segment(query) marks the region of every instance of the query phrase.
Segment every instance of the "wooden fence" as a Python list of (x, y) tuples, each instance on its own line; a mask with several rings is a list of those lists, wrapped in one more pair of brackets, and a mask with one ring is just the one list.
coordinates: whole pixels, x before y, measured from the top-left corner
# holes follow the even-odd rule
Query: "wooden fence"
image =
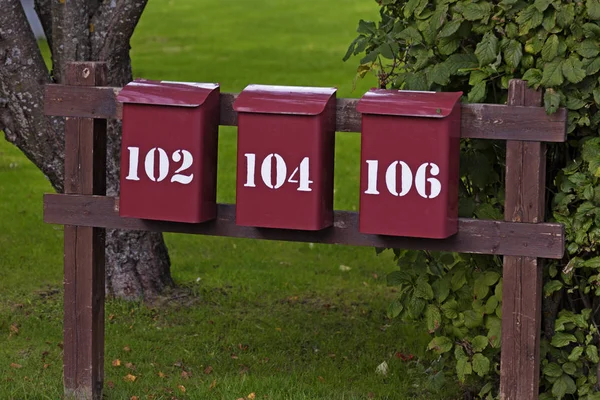
[[(122, 110), (116, 99), (119, 88), (105, 87), (107, 70), (103, 63), (85, 62), (68, 64), (65, 85), (46, 86), (45, 114), (66, 117), (65, 138), (65, 194), (47, 194), (44, 198), (44, 222), (64, 225), (64, 384), (66, 396), (81, 399), (98, 399), (102, 397), (104, 358), (105, 228), (142, 230), (275, 240), (432, 250), (499, 255), (504, 255), (501, 358), (501, 399), (537, 399), (539, 384), (542, 282), (542, 258), (562, 258), (564, 250), (564, 228), (561, 224), (544, 223), (545, 187), (545, 142), (564, 142), (566, 135), (566, 110), (562, 109), (548, 116), (541, 105), (541, 93), (528, 89), (524, 81), (510, 81), (508, 105), (471, 104), (462, 106), (461, 137), (506, 140), (505, 221), (460, 219), (458, 234), (442, 240), (379, 236), (359, 233), (357, 212), (335, 211), (334, 227), (314, 232), (243, 227), (235, 225), (235, 206), (219, 204), (217, 220), (201, 224), (191, 224), (123, 218), (119, 217), (118, 198), (106, 197), (106, 119), (121, 118)], [(361, 116), (356, 110), (357, 99), (337, 99), (336, 131), (361, 132)], [(237, 126), (237, 115), (232, 106), (236, 94), (222, 93), (221, 98), (221, 125)]]

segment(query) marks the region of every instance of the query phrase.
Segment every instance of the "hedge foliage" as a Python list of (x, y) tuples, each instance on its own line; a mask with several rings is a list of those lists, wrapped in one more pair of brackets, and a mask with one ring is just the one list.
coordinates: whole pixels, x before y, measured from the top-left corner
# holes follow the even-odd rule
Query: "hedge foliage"
[[(544, 90), (544, 104), (549, 114), (561, 107), (568, 108), (568, 143), (548, 146), (547, 219), (566, 224), (567, 248), (563, 260), (546, 263), (544, 280), (541, 399), (557, 398), (600, 399), (599, 385), (600, 261), (600, 140), (598, 133), (600, 120), (600, 0), (473, 1), (469, 0), (379, 0), (380, 20), (375, 22), (360, 20), (357, 34), (344, 59), (361, 54), (358, 77), (375, 72), (382, 87), (416, 90), (463, 91), (467, 102), (505, 103), (509, 79), (525, 79), (532, 88)], [(428, 349), (440, 355), (425, 371), (430, 374), (430, 391), (443, 388), (444, 380), (456, 376), (468, 390), (486, 399), (495, 398), (498, 392), (502, 283), (502, 262), (498, 257), (395, 250), (400, 268), (388, 277), (389, 283), (399, 287), (399, 298), (389, 306), (388, 316), (423, 321), (432, 338)], [(502, 219), (504, 198), (504, 143), (463, 139), (461, 146), (460, 213), (464, 217)]]

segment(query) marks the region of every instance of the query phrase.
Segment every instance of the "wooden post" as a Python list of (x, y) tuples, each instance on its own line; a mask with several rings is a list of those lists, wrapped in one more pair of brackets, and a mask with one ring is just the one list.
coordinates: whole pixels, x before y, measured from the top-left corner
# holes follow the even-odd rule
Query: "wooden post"
[[(504, 256), (503, 279), (502, 332), (500, 394), (502, 400), (538, 399), (540, 364), (541, 311), (542, 289), (542, 273), (541, 260), (536, 258)], [(506, 176), (505, 221), (538, 223), (544, 220), (546, 153), (545, 143), (521, 141), (507, 141), (506, 158)], [(509, 84), (508, 106), (540, 106), (542, 99), (541, 92), (528, 89), (526, 81), (512, 80)]]
[[(64, 229), (64, 390), (65, 398), (93, 400), (101, 399), (103, 382), (104, 346), (105, 248), (105, 229), (67, 225)], [(106, 120), (87, 118), (66, 118), (65, 127), (65, 161), (64, 190), (66, 194), (106, 195)], [(105, 64), (89, 62), (68, 63), (65, 73), (66, 85), (85, 86), (101, 86), (106, 84), (107, 69)]]

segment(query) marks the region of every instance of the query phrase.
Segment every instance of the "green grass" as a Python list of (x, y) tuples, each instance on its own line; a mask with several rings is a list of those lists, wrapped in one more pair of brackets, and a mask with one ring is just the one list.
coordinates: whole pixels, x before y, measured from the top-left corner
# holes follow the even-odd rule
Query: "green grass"
[[(105, 393), (107, 399), (149, 398), (160, 399), (240, 399), (254, 392), (257, 399), (434, 399), (423, 388), (425, 376), (416, 372), (429, 357), (424, 350), (429, 339), (416, 326), (386, 319), (384, 310), (396, 294), (385, 283), (385, 275), (396, 268), (390, 251), (376, 257), (374, 249), (167, 234), (166, 239), (172, 259), (172, 274), (179, 286), (152, 305), (107, 301)], [(249, 83), (339, 87), (338, 97), (358, 97), (375, 83), (372, 78), (359, 82), (353, 92), (356, 62), (342, 63), (341, 58), (353, 37), (358, 19), (375, 17), (377, 9), (375, 2), (360, 0), (339, 0), (333, 3), (319, 0), (164, 0), (149, 3), (131, 44), (134, 75), (151, 79), (220, 82), (224, 91), (240, 91)], [(44, 176), (16, 149), (0, 139), (0, 399), (58, 399), (62, 392), (62, 227), (42, 224), (42, 193), (52, 191)], [(355, 134), (336, 134), (335, 208), (356, 210), (358, 202), (359, 137)], [(236, 137), (234, 128), (223, 128), (220, 133), (218, 198), (222, 202), (234, 202)], [(414, 353), (419, 361), (405, 363), (395, 353)], [(384, 360), (390, 367), (386, 377), (374, 372)], [(438, 398), (457, 398), (455, 387)], [(129, 374), (136, 377), (135, 383), (123, 379)]]

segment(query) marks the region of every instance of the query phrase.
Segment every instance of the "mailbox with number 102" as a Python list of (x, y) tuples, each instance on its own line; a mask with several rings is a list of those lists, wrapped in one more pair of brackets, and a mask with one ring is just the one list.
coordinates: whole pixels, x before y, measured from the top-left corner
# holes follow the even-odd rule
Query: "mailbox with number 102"
[(233, 106), (238, 113), (238, 145), (236, 199), (236, 224), (244, 226), (306, 230), (320, 230), (333, 224), (333, 184), (336, 88), (320, 88), (281, 86), (249, 85), (240, 93)]
[(123, 104), (123, 129), (121, 153), (120, 203), (119, 210), (121, 216), (148, 219), (192, 223), (204, 222), (216, 217), (216, 183), (218, 130), (220, 111), (218, 84), (211, 84), (137, 80), (124, 87), (117, 97)]
[(372, 89), (358, 103), (357, 110), (362, 113), (359, 231), (363, 233), (442, 239), (458, 232), (458, 194), (461, 110), (460, 99), (462, 93), (440, 92), (424, 92)]

